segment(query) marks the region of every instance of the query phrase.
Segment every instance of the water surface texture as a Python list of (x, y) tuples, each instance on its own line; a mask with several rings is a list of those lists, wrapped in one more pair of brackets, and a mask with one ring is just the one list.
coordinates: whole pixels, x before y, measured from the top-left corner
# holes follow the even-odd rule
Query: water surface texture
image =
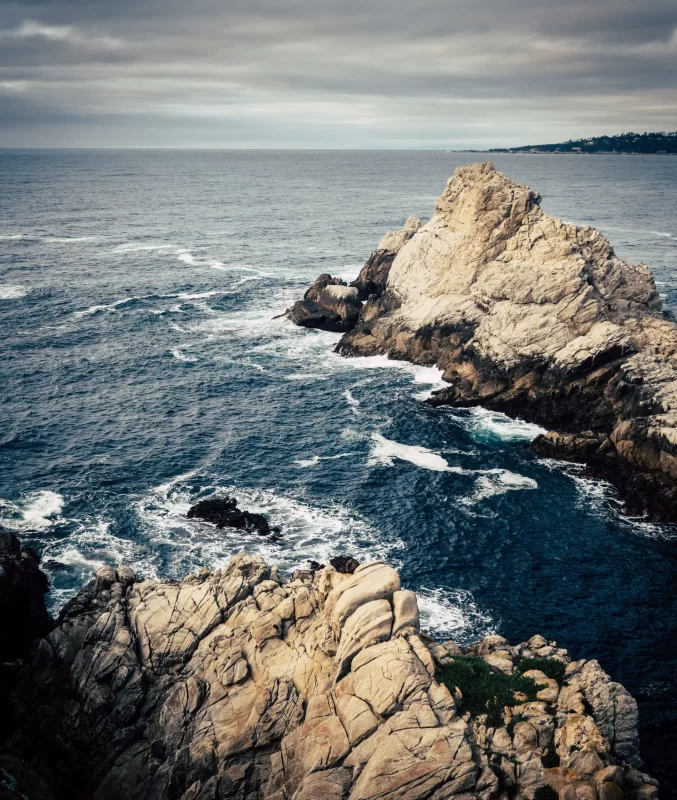
[[(473, 155), (452, 153), (0, 151), (0, 332), (3, 340), (0, 445), (0, 518), (40, 551), (52, 585), (50, 603), (55, 610), (103, 563), (131, 563), (144, 576), (179, 577), (202, 566), (221, 566), (235, 551), (257, 551), (288, 569), (345, 552), (361, 559), (383, 557), (400, 569), (405, 585), (419, 592), (426, 629), (465, 642), (494, 631), (517, 643), (538, 632), (562, 642), (574, 657), (595, 658), (639, 700), (646, 768), (674, 777), (677, 721), (677, 531), (620, 517), (613, 489), (587, 478), (579, 468), (538, 459), (527, 449), (536, 427), (481, 410), (430, 409), (422, 401), (439, 381), (439, 372), (377, 358), (344, 359), (331, 352), (339, 336), (295, 328), (279, 315), (321, 271), (352, 279), (386, 230), (400, 227), (410, 213), (427, 220), (449, 174)], [(498, 156), (498, 169), (541, 192), (545, 210), (574, 223), (595, 225), (608, 235), (622, 258), (651, 265), (667, 305), (677, 309), (677, 157)], [(285, 532), (280, 543), (184, 519), (190, 503), (216, 490), (234, 494), (248, 510), (263, 512)]]

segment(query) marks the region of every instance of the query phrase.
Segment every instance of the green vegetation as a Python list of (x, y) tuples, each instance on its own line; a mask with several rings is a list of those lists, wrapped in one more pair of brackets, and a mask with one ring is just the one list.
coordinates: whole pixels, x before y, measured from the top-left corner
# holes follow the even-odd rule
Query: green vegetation
[(655, 132), (639, 133), (630, 132), (613, 136), (599, 136), (585, 139), (571, 140), (562, 143), (527, 146), (506, 149), (502, 148), (493, 149), (489, 152), (540, 153), (559, 153), (582, 154), (588, 153), (633, 154), (677, 154), (677, 132)]
[(542, 786), (537, 788), (534, 794), (534, 800), (558, 800), (559, 794), (549, 786)]
[(547, 677), (556, 680), (561, 687), (563, 681), (565, 672), (566, 664), (558, 659), (552, 658), (526, 658), (521, 661), (516, 670), (521, 674), (531, 670), (538, 670), (544, 673)]
[(438, 672), (438, 680), (453, 692), (455, 688), (459, 689), (463, 698), (463, 710), (467, 710), (473, 715), (487, 714), (487, 724), (492, 727), (497, 727), (502, 723), (504, 706), (510, 707), (520, 703), (515, 697), (516, 692), (524, 694), (528, 701), (534, 701), (540, 687), (533, 680), (517, 672), (509, 675), (495, 671), (481, 658), (466, 656), (458, 656), (450, 663), (440, 668)]

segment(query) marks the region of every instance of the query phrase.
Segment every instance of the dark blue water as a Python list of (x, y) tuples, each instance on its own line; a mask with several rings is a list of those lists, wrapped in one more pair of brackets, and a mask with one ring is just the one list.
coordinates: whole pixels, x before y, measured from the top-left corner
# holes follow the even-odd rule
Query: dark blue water
[[(485, 411), (433, 410), (421, 402), (439, 378), (436, 372), (376, 359), (346, 360), (331, 353), (338, 336), (295, 328), (278, 316), (321, 271), (352, 278), (385, 231), (399, 226), (410, 213), (426, 219), (454, 166), (474, 160), (466, 154), (313, 152), (0, 152), (0, 328), (3, 343), (0, 442), (0, 517), (40, 550), (52, 583), (51, 603), (58, 607), (103, 563), (131, 562), (145, 576), (178, 577), (201, 566), (217, 566), (242, 549), (260, 552), (287, 568), (345, 551), (360, 558), (384, 557), (400, 568), (405, 584), (420, 592), (427, 628), (465, 642), (493, 630), (519, 642), (537, 632), (560, 641), (576, 657), (595, 657), (640, 700), (646, 760), (656, 773), (674, 763), (677, 720), (677, 532), (673, 529), (620, 518), (615, 493), (569, 466), (537, 460), (527, 447), (535, 428)], [(496, 156), (497, 167), (541, 192), (547, 212), (603, 230), (625, 259), (649, 263), (668, 304), (677, 308), (677, 159), (665, 157)], [(273, 545), (253, 535), (219, 531), (183, 517), (191, 502), (216, 489), (234, 493), (244, 507), (265, 513), (284, 530), (283, 540)]]

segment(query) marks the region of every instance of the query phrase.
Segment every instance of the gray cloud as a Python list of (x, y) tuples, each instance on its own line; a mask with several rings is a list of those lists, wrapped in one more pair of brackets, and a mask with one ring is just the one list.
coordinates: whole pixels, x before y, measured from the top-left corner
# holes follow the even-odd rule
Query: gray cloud
[(415, 4), (392, 0), (199, 0), (115, 0), (7, 0), (0, 8), (0, 145), (156, 146), (479, 147), (554, 141), (575, 136), (619, 131), (677, 129), (677, 3), (667, 0), (572, 0), (566, 4), (549, 0), (421, 0)]

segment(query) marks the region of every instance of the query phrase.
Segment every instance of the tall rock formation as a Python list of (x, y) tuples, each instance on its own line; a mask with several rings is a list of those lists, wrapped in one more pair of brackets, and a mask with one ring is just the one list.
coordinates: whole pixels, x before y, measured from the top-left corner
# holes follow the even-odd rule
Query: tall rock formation
[[(627, 512), (677, 522), (677, 326), (664, 312), (649, 268), (618, 259), (606, 238), (594, 228), (569, 225), (542, 213), (537, 192), (509, 180), (488, 162), (458, 168), (438, 200), (430, 222), (392, 242), (387, 254), (390, 261), (352, 329), (342, 339), (337, 350), (347, 355), (385, 354), (418, 363), (440, 365), (450, 386), (434, 394), (432, 404), (481, 405), (539, 423), (552, 431), (533, 443), (538, 453), (585, 462), (623, 489)], [(372, 286), (376, 263), (383, 257), (380, 245), (355, 283), (358, 287)]]
[(538, 636), (514, 648), (495, 635), (464, 651), (452, 642), (436, 643), (420, 633), (416, 595), (401, 588), (399, 574), (383, 562), (362, 563), (350, 574), (328, 567), (296, 573), (288, 583), (260, 558), (239, 555), (222, 571), (205, 571), (179, 582), (138, 581), (130, 568), (106, 568), (62, 611), (57, 628), (41, 641), (20, 676), (14, 705), (19, 725), (5, 748), (12, 758), (22, 757), (48, 780), (57, 797), (102, 800), (369, 800), (482, 800), (559, 795), (570, 798), (653, 800), (657, 795), (656, 782), (638, 770), (637, 704), (622, 686), (610, 680), (596, 661), (570, 661), (566, 651)]

